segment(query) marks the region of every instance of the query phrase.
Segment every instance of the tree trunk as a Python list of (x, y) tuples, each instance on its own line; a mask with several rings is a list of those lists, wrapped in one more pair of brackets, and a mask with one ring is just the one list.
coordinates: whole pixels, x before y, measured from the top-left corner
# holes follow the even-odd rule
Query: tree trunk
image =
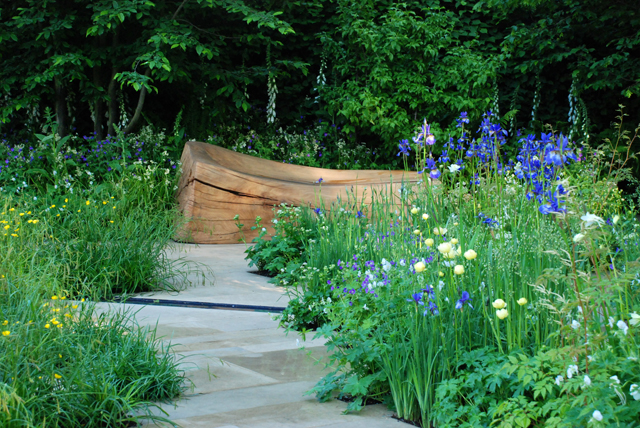
[[(141, 114), (144, 104), (147, 92), (146, 87), (142, 87), (140, 91), (138, 103), (135, 110), (134, 115), (127, 126), (124, 132), (129, 133), (136, 129), (139, 123), (141, 118)], [(151, 73), (151, 69), (149, 67), (145, 73), (145, 77), (149, 77)]]
[[(94, 106), (94, 131), (97, 140), (104, 140), (104, 101), (102, 98), (102, 94), (98, 94), (95, 101)], [(93, 76), (94, 84), (98, 90), (101, 86), (102, 81), (101, 77), (102, 71), (101, 67), (95, 66), (93, 69)]]
[[(105, 72), (105, 64), (102, 63), (98, 65), (94, 65), (93, 70), (93, 83), (97, 92), (97, 93), (94, 103), (94, 132), (98, 140), (104, 140), (105, 124), (105, 105), (104, 94)], [(97, 39), (96, 44), (99, 50), (102, 51), (107, 47), (107, 37), (105, 33)]]
[(114, 67), (108, 89), (108, 134), (111, 136), (115, 136), (115, 126), (119, 119), (119, 109), (117, 97), (117, 84), (114, 78), (116, 71)]
[(67, 119), (66, 96), (66, 91), (63, 83), (59, 76), (54, 77), (55, 93), (55, 109), (57, 125), (57, 132), (60, 137), (64, 137), (67, 135), (68, 117)]
[(107, 131), (110, 136), (115, 136), (115, 127), (119, 120), (119, 107), (117, 97), (117, 83), (114, 78), (118, 71), (115, 65), (115, 53), (118, 43), (118, 41), (120, 30), (119, 26), (115, 28), (112, 43), (112, 51), (111, 53), (114, 57), (107, 94), (108, 98), (108, 127)]

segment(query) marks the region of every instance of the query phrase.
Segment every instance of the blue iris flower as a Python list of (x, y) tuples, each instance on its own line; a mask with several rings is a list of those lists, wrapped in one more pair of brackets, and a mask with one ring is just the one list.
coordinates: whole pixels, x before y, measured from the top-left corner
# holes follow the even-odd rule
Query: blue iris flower
[(424, 311), (423, 315), (426, 316), (428, 312), (430, 312), (434, 315), (438, 315), (439, 314), (439, 310), (437, 306), (434, 302), (430, 301), (428, 303), (428, 308)]
[(469, 294), (467, 291), (463, 291), (462, 294), (461, 298), (456, 302), (455, 308), (461, 310), (463, 307), (465, 303), (470, 307), (473, 309), (473, 306), (469, 302), (471, 299)]
[(421, 292), (417, 292), (419, 293), (413, 293), (411, 297), (411, 299), (405, 299), (409, 302), (412, 302), (416, 304), (417, 305), (421, 305), (425, 304), (422, 301), (423, 293)]
[(409, 151), (411, 151), (410, 144), (409, 146), (409, 141), (405, 139), (406, 140), (400, 140), (400, 144), (398, 146), (400, 150), (397, 155), (398, 156), (402, 155), (401, 154), (405, 156), (409, 156)]

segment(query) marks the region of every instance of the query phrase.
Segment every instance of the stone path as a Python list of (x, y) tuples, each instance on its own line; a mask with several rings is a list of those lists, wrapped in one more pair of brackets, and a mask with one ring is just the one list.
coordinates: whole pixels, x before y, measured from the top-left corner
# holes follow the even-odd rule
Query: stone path
[[(298, 337), (279, 329), (268, 313), (240, 311), (129, 305), (139, 311), (136, 316), (141, 325), (157, 325), (158, 334), (175, 345), (174, 350), (183, 357), (182, 365), (195, 387), (174, 403), (162, 405), (171, 420), (184, 427), (292, 427), (401, 428), (408, 426), (391, 418), (391, 412), (381, 405), (368, 406), (359, 414), (343, 415), (346, 404), (336, 400), (320, 404), (313, 396), (303, 395), (323, 376), (324, 364), (315, 365), (314, 361), (323, 360), (327, 357), (322, 341), (308, 339), (303, 343)], [(211, 268), (214, 284), (197, 285), (179, 293), (144, 293), (139, 297), (285, 307), (288, 300), (281, 289), (267, 283), (267, 278), (251, 273), (244, 258), (244, 244), (203, 246), (181, 245), (182, 252), (174, 251), (172, 257), (181, 256), (202, 263)]]

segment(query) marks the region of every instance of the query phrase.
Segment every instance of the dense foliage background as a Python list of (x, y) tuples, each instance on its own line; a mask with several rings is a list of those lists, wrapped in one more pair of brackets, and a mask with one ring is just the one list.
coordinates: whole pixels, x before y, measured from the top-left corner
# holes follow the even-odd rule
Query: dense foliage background
[(0, 56), (2, 60), (0, 114), (3, 132), (37, 131), (44, 121), (44, 107), (54, 108), (61, 136), (74, 130), (84, 136), (95, 131), (99, 139), (120, 129), (130, 132), (145, 122), (164, 128), (171, 126), (180, 110), (187, 135), (200, 140), (212, 136), (220, 124), (243, 124), (254, 128), (267, 125), (267, 108), (271, 99), (276, 116), (271, 127), (308, 126), (320, 119), (340, 125), (353, 142), (365, 142), (371, 149), (379, 147), (386, 163), (392, 162), (396, 145), (413, 120), (424, 117), (447, 128), (459, 111), (467, 111), (474, 120), (490, 107), (496, 113), (518, 112), (506, 117), (511, 135), (521, 128), (540, 130), (544, 123), (551, 123), (580, 140), (607, 131), (618, 104), (626, 104), (632, 123), (637, 123), (640, 86), (640, 19), (635, 1), (477, 1), (449, 0), (392, 2), (367, 0), (263, 1), (219, 0), (151, 1), (21, 0), (0, 7)]

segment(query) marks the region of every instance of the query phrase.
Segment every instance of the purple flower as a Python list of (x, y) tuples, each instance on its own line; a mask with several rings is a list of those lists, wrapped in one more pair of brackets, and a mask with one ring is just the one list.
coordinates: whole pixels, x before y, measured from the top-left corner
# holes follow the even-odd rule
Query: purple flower
[(400, 150), (397, 155), (398, 156), (402, 155), (401, 154), (405, 156), (409, 156), (409, 151), (411, 151), (410, 144), (409, 146), (409, 141), (405, 139), (406, 140), (400, 140), (400, 144), (398, 146)]
[(431, 171), (429, 175), (431, 179), (439, 179), (441, 175), (441, 172), (439, 170), (435, 169)]
[(413, 293), (411, 297), (411, 299), (405, 299), (409, 302), (413, 302), (417, 305), (423, 305), (422, 299), (423, 295), (422, 291), (418, 293)]
[(462, 310), (463, 307), (466, 302), (473, 310), (473, 306), (468, 302), (471, 300), (469, 293), (467, 291), (463, 291), (462, 294), (461, 298), (456, 302), (455, 308), (458, 309)]
[(424, 311), (423, 316), (426, 316), (428, 312), (431, 312), (431, 314), (436, 315), (440, 314), (437, 306), (434, 302), (430, 301), (428, 303), (428, 308)]

